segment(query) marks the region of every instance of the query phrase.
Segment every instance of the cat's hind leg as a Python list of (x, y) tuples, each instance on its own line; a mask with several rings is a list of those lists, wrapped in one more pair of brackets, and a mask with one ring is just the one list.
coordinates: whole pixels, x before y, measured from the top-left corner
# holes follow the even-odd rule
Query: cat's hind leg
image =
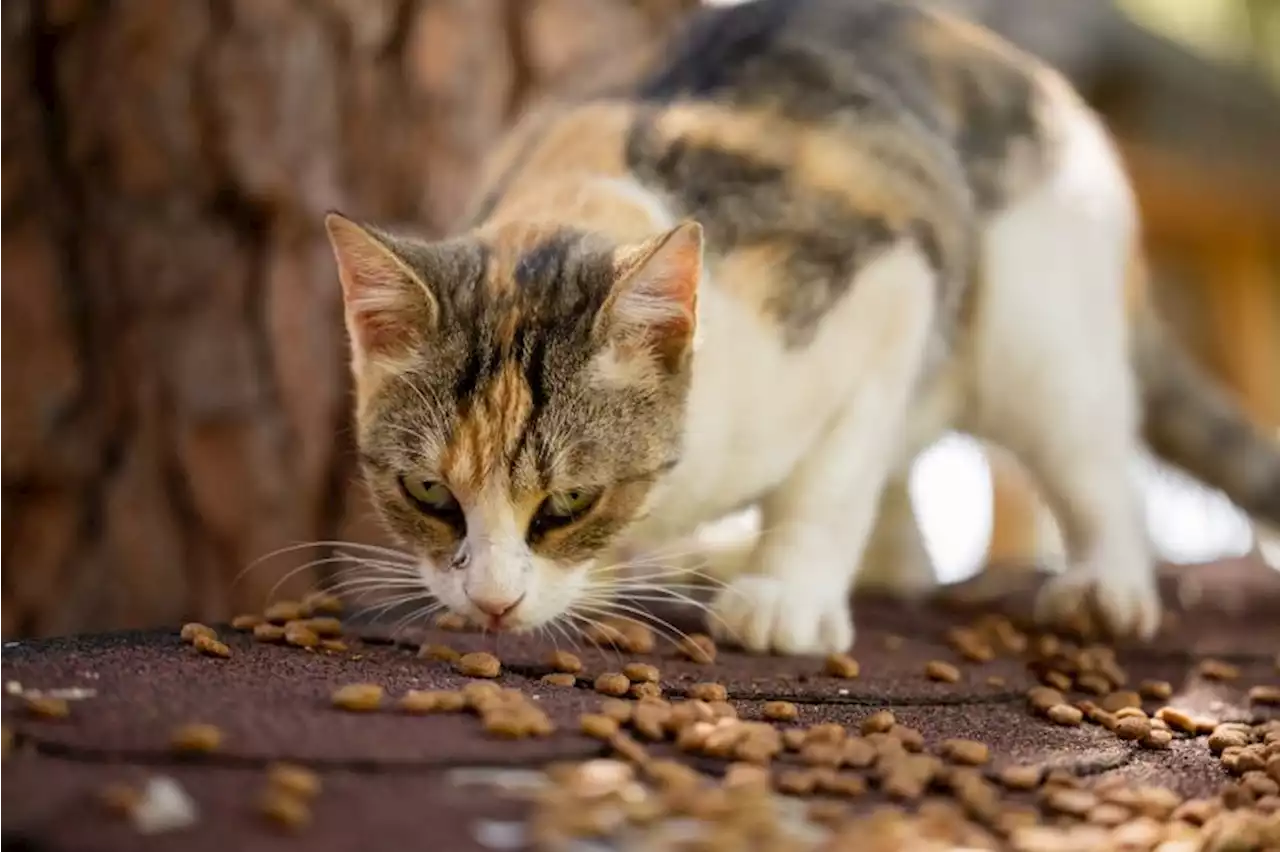
[(1131, 471), (1139, 450), (1139, 413), (1136, 383), (1130, 360), (1125, 301), (1126, 277), (1137, 237), (1134, 201), (1118, 158), (1099, 123), (1082, 107), (1064, 106), (1061, 159), (1045, 183), (994, 222), (985, 244), (985, 281), (974, 322), (975, 430), (1013, 451), (1037, 480), (1061, 525), (1068, 553), (1069, 567), (1045, 588), (1038, 603), (1038, 615), (1048, 622), (1069, 622), (1086, 613), (1101, 616), (1105, 627), (1118, 634), (1150, 635), (1157, 628), (1160, 608), (1138, 486)]
[(900, 457), (904, 422), (926, 360), (935, 312), (935, 273), (915, 246), (904, 243), (863, 270), (848, 296), (824, 322), (826, 329), (803, 354), (810, 380), (831, 384), (828, 371), (844, 371), (845, 401), (830, 424), (785, 481), (761, 503), (761, 535), (752, 556), (751, 571), (720, 590), (713, 604), (712, 631), (753, 651), (807, 654), (841, 652), (851, 646), (854, 636), (849, 597), (869, 537), (873, 529), (883, 489)]

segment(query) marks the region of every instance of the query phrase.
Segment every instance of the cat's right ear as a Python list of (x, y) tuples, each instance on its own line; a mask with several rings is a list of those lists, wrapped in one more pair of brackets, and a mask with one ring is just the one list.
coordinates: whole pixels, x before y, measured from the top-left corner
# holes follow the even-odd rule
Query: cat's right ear
[(439, 315), (438, 305), (428, 286), (395, 252), (390, 238), (360, 225), (336, 212), (331, 212), (325, 216), (325, 225), (335, 257), (343, 293), (346, 324), (358, 362), (394, 358), (420, 346), (426, 333), (435, 326)]

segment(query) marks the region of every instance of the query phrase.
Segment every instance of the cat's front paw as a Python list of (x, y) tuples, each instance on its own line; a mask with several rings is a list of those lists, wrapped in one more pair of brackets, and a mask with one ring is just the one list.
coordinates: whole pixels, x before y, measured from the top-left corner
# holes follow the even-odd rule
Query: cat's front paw
[(1100, 627), (1112, 637), (1150, 639), (1157, 631), (1161, 620), (1162, 608), (1158, 588), (1151, 572), (1119, 569), (1106, 570), (1096, 565), (1074, 565), (1048, 582), (1038, 595), (1035, 612), (1037, 620), (1043, 625), (1057, 627), (1079, 624), (1082, 620)]
[(766, 576), (745, 576), (732, 581), (718, 593), (712, 607), (710, 628), (717, 638), (736, 642), (749, 651), (760, 653), (774, 652), (787, 655), (815, 655), (845, 652), (853, 644), (854, 630), (848, 596), (838, 592), (825, 594), (813, 586)]

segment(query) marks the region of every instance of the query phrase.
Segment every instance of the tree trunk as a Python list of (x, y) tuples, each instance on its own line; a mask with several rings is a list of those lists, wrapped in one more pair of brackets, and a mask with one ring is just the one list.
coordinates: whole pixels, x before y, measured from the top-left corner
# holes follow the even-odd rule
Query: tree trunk
[[(528, 98), (570, 81), (620, 39), (638, 49), (653, 43), (691, 2), (431, 0), (4, 0), (3, 8), (3, 460), (3, 632), (15, 636), (217, 619), (262, 605), (270, 589), (304, 558), (284, 555), (237, 577), (254, 559), (292, 543), (343, 536), (375, 541), (378, 534), (353, 482), (346, 365), (339, 292), (320, 222), (329, 208), (441, 235), (459, 212), (484, 150)], [(287, 595), (314, 580), (306, 570), (279, 587)]]

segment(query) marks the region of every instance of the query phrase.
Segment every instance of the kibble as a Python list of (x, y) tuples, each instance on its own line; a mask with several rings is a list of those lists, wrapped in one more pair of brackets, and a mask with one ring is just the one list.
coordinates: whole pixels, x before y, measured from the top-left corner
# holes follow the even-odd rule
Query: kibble
[(311, 822), (311, 813), (308, 803), (302, 798), (275, 788), (269, 788), (260, 798), (258, 806), (261, 815), (278, 828), (293, 832), (305, 828)]
[(342, 633), (342, 624), (339, 619), (332, 617), (309, 617), (300, 622), (317, 635), (323, 638), (339, 637)]
[(193, 644), (198, 636), (205, 636), (209, 638), (216, 639), (217, 635), (213, 628), (198, 622), (193, 622), (182, 625), (180, 635), (182, 641)]
[(348, 648), (347, 644), (343, 641), (338, 639), (322, 639), (319, 647), (323, 650), (334, 653), (346, 652)]
[(622, 673), (603, 673), (595, 679), (593, 686), (596, 691), (602, 694), (618, 697), (626, 695), (630, 689), (631, 681)]
[(987, 745), (978, 741), (966, 739), (951, 739), (943, 742), (941, 746), (941, 752), (944, 758), (956, 764), (967, 766), (980, 766), (986, 764), (990, 758), (990, 753)]
[(1008, 766), (998, 772), (996, 778), (999, 783), (1009, 789), (1016, 790), (1031, 790), (1036, 788), (1041, 784), (1042, 772), (1039, 767), (1031, 766)]
[(204, 655), (219, 658), (229, 658), (231, 654), (230, 648), (225, 644), (215, 638), (202, 634), (196, 636), (192, 643), (195, 649), (200, 653)]
[(282, 624), (303, 618), (305, 614), (300, 602), (286, 600), (270, 605), (262, 615), (267, 621)]
[(1280, 686), (1255, 686), (1250, 689), (1248, 695), (1249, 701), (1254, 704), (1271, 705), (1280, 705)]
[(1159, 709), (1155, 716), (1163, 721), (1173, 730), (1194, 734), (1198, 727), (1196, 719), (1186, 713), (1175, 708), (1166, 706)]
[(461, 658), (462, 654), (455, 649), (447, 645), (430, 643), (425, 643), (419, 647), (418, 657), (424, 659), (430, 659), (443, 662), (451, 663), (455, 663)]
[(1130, 716), (1123, 718), (1118, 718), (1112, 730), (1119, 739), (1132, 741), (1144, 739), (1151, 732), (1150, 723), (1145, 717), (1135, 716)]
[(1213, 753), (1221, 753), (1231, 747), (1242, 748), (1249, 744), (1249, 736), (1241, 730), (1225, 726), (1219, 726), (1211, 734), (1208, 739), (1208, 746)]
[(1070, 689), (1072, 684), (1071, 678), (1064, 673), (1054, 670), (1050, 670), (1041, 674), (1040, 679), (1046, 685), (1060, 691), (1065, 691)]
[(699, 633), (687, 635), (682, 641), (677, 649), (686, 658), (696, 663), (709, 664), (715, 662), (717, 651), (715, 643), (709, 636)]
[(882, 710), (874, 713), (862, 721), (860, 728), (863, 735), (888, 732), (893, 728), (896, 723), (896, 719), (892, 711), (886, 710)]
[(264, 623), (263, 617), (256, 614), (242, 614), (234, 617), (231, 622), (231, 627), (236, 630), (250, 632), (259, 625)]
[(580, 718), (580, 728), (583, 734), (596, 739), (609, 740), (621, 730), (618, 721), (608, 716), (601, 714), (583, 714)]
[(222, 731), (214, 725), (201, 723), (192, 723), (180, 726), (173, 731), (170, 738), (171, 748), (176, 752), (184, 754), (207, 754), (218, 750), (222, 742)]
[(659, 672), (657, 668), (650, 664), (635, 662), (624, 665), (623, 674), (634, 683), (657, 683), (659, 679)]
[(1123, 690), (1112, 692), (1104, 697), (1099, 705), (1108, 712), (1117, 713), (1122, 710), (1134, 708), (1141, 709), (1142, 699), (1138, 692), (1134, 691)]
[(466, 618), (458, 613), (448, 612), (439, 615), (434, 619), (434, 628), (444, 631), (459, 632), (467, 630), (468, 626), (468, 622)]
[(662, 695), (662, 688), (658, 683), (652, 682), (641, 682), (639, 683), (633, 683), (629, 690), (629, 694), (633, 699), (654, 698), (660, 698)]
[(320, 638), (304, 621), (295, 621), (288, 623), (285, 627), (285, 642), (291, 646), (303, 648), (313, 648), (319, 646)]
[(991, 675), (986, 678), (985, 684), (993, 688), (1004, 688), (1007, 686), (1007, 682), (1004, 677), (997, 675)]
[(276, 643), (284, 641), (285, 635), (285, 629), (281, 626), (265, 622), (257, 625), (253, 628), (253, 633), (255, 640), (262, 642)]
[(306, 614), (313, 615), (329, 615), (336, 616), (341, 614), (343, 610), (342, 600), (336, 595), (323, 592), (312, 592), (305, 596), (302, 602), (302, 607)]
[(1158, 729), (1153, 727), (1141, 740), (1141, 745), (1146, 748), (1158, 750), (1169, 748), (1172, 742), (1173, 736), (1171, 732), (1166, 729)]
[(1111, 691), (1112, 685), (1109, 679), (1099, 673), (1093, 672), (1086, 672), (1078, 676), (1075, 680), (1075, 687), (1081, 691), (1100, 696), (1105, 696)]
[(1240, 669), (1235, 665), (1215, 659), (1206, 659), (1199, 664), (1199, 675), (1206, 679), (1221, 681), (1231, 681), (1240, 678)]
[(930, 660), (925, 667), (925, 674), (928, 679), (939, 682), (955, 684), (960, 680), (961, 674), (958, 668), (952, 664), (938, 660)]
[(653, 652), (656, 644), (652, 630), (645, 625), (627, 621), (621, 628), (622, 637), (620, 647), (625, 651), (636, 654), (648, 654)]
[(842, 679), (853, 679), (858, 677), (860, 673), (860, 666), (859, 662), (846, 654), (831, 654), (825, 659), (823, 673), (829, 676)]
[(1065, 698), (1061, 691), (1045, 686), (1035, 686), (1028, 690), (1026, 694), (1029, 706), (1034, 710), (1042, 714), (1047, 714), (1048, 710), (1054, 706), (1065, 704)]
[(763, 714), (766, 719), (773, 721), (788, 722), (796, 720), (799, 716), (798, 709), (795, 704), (785, 701), (770, 701), (765, 703), (763, 710)]
[(287, 763), (273, 763), (267, 769), (267, 782), (269, 787), (295, 797), (305, 799), (314, 798), (321, 790), (321, 780), (317, 773), (305, 767)]
[(97, 798), (102, 807), (115, 816), (131, 816), (142, 802), (142, 793), (135, 786), (119, 782), (107, 785), (98, 792)]
[(410, 690), (399, 699), (398, 706), (400, 710), (410, 713), (447, 713), (460, 712), (466, 708), (467, 700), (461, 692), (442, 690)]
[(541, 682), (548, 685), (558, 687), (572, 687), (576, 686), (577, 680), (575, 675), (563, 672), (554, 672), (543, 675), (540, 679)]
[(1058, 787), (1046, 790), (1043, 801), (1046, 807), (1054, 811), (1076, 817), (1085, 817), (1098, 803), (1096, 795), (1088, 790), (1080, 789), (1071, 789)]
[(501, 669), (501, 664), (498, 658), (492, 654), (485, 652), (473, 652), (461, 656), (455, 664), (458, 671), (465, 676), (479, 678), (495, 678), (499, 676)]
[(1138, 691), (1140, 695), (1146, 698), (1156, 700), (1166, 700), (1173, 695), (1173, 690), (1172, 686), (1169, 682), (1160, 680), (1144, 680), (1139, 684)]
[(889, 732), (892, 737), (902, 744), (905, 751), (916, 753), (923, 752), (925, 743), (923, 734), (915, 728), (896, 724), (893, 729)]
[(1049, 720), (1059, 725), (1068, 726), (1076, 726), (1081, 725), (1084, 713), (1076, 707), (1066, 704), (1058, 704), (1049, 707), (1045, 714)]
[(66, 699), (46, 696), (31, 695), (24, 698), (24, 705), (27, 715), (48, 719), (56, 719), (67, 718), (70, 714), (70, 707)]
[(332, 703), (337, 707), (344, 710), (356, 712), (364, 712), (376, 710), (380, 707), (383, 696), (383, 687), (373, 684), (348, 684), (335, 691), (331, 697)]
[(726, 701), (727, 697), (727, 689), (721, 684), (712, 682), (694, 683), (685, 690), (688, 697), (708, 702)]
[(631, 719), (634, 712), (634, 706), (632, 703), (614, 698), (610, 698), (602, 701), (600, 705), (599, 712), (613, 719), (621, 724), (627, 724)]
[(555, 672), (572, 674), (576, 674), (582, 671), (583, 665), (579, 657), (572, 653), (565, 651), (556, 650), (550, 656), (548, 660), (548, 666)]

